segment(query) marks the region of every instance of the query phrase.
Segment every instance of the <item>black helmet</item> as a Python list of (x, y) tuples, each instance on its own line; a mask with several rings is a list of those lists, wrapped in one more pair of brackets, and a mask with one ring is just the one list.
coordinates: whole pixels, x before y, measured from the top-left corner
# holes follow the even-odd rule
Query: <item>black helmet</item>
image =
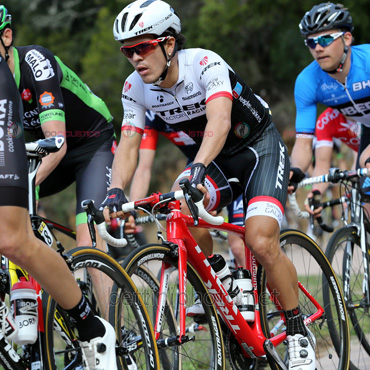
[(5, 28), (10, 26), (11, 24), (11, 15), (10, 15), (5, 7), (6, 6), (0, 5), (0, 32), (2, 32)]
[(352, 33), (353, 28), (352, 23), (352, 18), (347, 8), (344, 8), (342, 4), (322, 3), (322, 4), (314, 6), (310, 11), (306, 12), (299, 25), (300, 31), (303, 36), (306, 36), (310, 34), (326, 30), (335, 29), (344, 29)]

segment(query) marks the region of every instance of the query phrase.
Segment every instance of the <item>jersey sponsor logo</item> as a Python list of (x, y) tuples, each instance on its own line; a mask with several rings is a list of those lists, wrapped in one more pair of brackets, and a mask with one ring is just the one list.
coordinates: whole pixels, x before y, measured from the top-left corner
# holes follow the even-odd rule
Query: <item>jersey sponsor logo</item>
[(370, 80), (366, 80), (368, 81), (363, 81), (357, 82), (352, 85), (353, 91), (356, 91), (365, 90), (365, 89), (370, 87)]
[(206, 106), (205, 100), (204, 98), (201, 102), (197, 102), (193, 104), (185, 105), (168, 110), (164, 111), (157, 111), (156, 114), (161, 117), (162, 117), (166, 120), (179, 120), (193, 114), (197, 114), (202, 112), (206, 109), (205, 104)]
[(200, 65), (203, 65), (201, 66), (206, 65), (207, 65), (208, 61), (208, 57), (206, 56), (200, 61)]
[(250, 127), (247, 123), (243, 122), (239, 122), (235, 127), (234, 131), (236, 136), (240, 138), (246, 138), (250, 133)]
[(331, 111), (327, 111), (323, 117), (317, 121), (316, 128), (320, 130), (323, 130), (326, 124), (338, 117), (340, 113), (338, 110), (335, 109)]
[(196, 92), (197, 93), (191, 95), (187, 97), (182, 97), (182, 100), (187, 101), (185, 100), (189, 100), (198, 96), (201, 95), (201, 92), (200, 91)]
[(191, 82), (185, 86), (186, 93), (189, 94), (193, 91), (193, 86), (194, 86), (192, 82)]
[(48, 92), (46, 91), (40, 95), (39, 101), (41, 105), (44, 109), (54, 106), (54, 102), (55, 98), (51, 92)]
[(206, 89), (207, 91), (211, 91), (213, 89), (223, 85), (224, 83), (225, 82), (221, 80), (220, 81), (218, 77), (214, 77), (207, 85)]
[(359, 117), (363, 115), (367, 115), (370, 114), (370, 102), (367, 102), (357, 103), (357, 101), (355, 106), (349, 106), (341, 108), (340, 107), (340, 111), (343, 115), (351, 117), (351, 116), (355, 117)]
[(28, 89), (24, 89), (21, 95), (22, 100), (26, 101), (30, 103), (32, 103), (33, 99), (32, 100), (32, 95), (31, 91), (27, 88)]
[(9, 102), (5, 99), (1, 99), (3, 100), (0, 100), (0, 167), (5, 166), (5, 162), (4, 149), (5, 149), (4, 145), (4, 141), (2, 140), (4, 135), (4, 131), (5, 121), (7, 111), (6, 107), (8, 103)]
[(235, 99), (239, 98), (240, 94), (241, 96), (242, 90), (242, 86), (238, 81), (234, 88), (232, 92), (232, 96), (233, 95)]
[(127, 93), (130, 89), (132, 87), (132, 83), (131, 85), (127, 80), (124, 84), (124, 93)]
[(215, 66), (221, 65), (221, 62), (214, 62), (210, 64), (202, 70), (201, 74), (200, 79), (202, 79), (202, 77), (206, 71)]
[(25, 59), (28, 64), (33, 72), (36, 81), (43, 81), (51, 78), (55, 76), (54, 70), (49, 60), (45, 58), (43, 54), (38, 51), (34, 49), (27, 52), (25, 56)]
[(122, 94), (122, 99), (128, 100), (129, 101), (137, 103), (136, 102), (136, 101), (130, 97), (124, 94)]
[(23, 131), (23, 128), (21, 124), (19, 123), (14, 123), (16, 122), (12, 123), (11, 123), (8, 128), (8, 134), (13, 138), (18, 138), (22, 135)]
[(241, 96), (240, 95), (239, 100), (244, 107), (248, 108), (259, 124), (262, 120), (262, 119), (256, 109), (254, 108), (249, 100), (247, 100)]
[(144, 22), (139, 22), (138, 25), (142, 28), (144, 28)]
[(322, 84), (320, 88), (321, 88), (322, 91), (332, 90), (336, 90), (340, 87), (339, 86), (337, 83), (333, 82), (331, 83), (326, 83)]
[(285, 146), (283, 145), (279, 142), (280, 150), (279, 160), (279, 164), (277, 173), (277, 177), (276, 181), (275, 188), (279, 188), (282, 189), (282, 185), (285, 167)]

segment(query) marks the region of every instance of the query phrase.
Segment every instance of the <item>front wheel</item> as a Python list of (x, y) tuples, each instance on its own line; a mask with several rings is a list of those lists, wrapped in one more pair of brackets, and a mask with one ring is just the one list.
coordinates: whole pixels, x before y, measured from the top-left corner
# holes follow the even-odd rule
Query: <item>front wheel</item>
[[(305, 294), (303, 288), (299, 290), (299, 306), (305, 320), (318, 310), (310, 300), (309, 294), (315, 298), (324, 310), (323, 316), (308, 324), (308, 328), (316, 338), (316, 370), (323, 370), (347, 370), (349, 365), (349, 332), (343, 296), (334, 272), (320, 248), (316, 243), (302, 232), (295, 230), (284, 230), (280, 236), (280, 245), (285, 254), (292, 262), (297, 270), (298, 280), (309, 293)], [(266, 275), (261, 267), (258, 273), (258, 280), (261, 314), (261, 322), (265, 335), (269, 337), (281, 333), (286, 329), (282, 311), (277, 309), (272, 300), (273, 296), (267, 287)], [(287, 364), (288, 360), (287, 344), (283, 343), (276, 349)]]
[[(170, 264), (169, 286), (166, 303), (163, 314), (162, 326), (158, 341), (160, 343), (159, 354), (162, 368), (175, 370), (180, 369), (212, 369), (221, 370), (225, 368), (225, 353), (220, 322), (215, 307), (202, 279), (191, 265), (187, 263), (187, 278), (186, 303), (187, 307), (192, 306), (197, 294), (202, 303), (205, 314), (201, 317), (196, 318), (186, 317), (186, 328), (188, 337), (194, 339), (181, 344), (169, 345), (179, 333), (178, 311), (179, 307), (178, 275), (178, 261), (175, 250), (171, 247), (164, 245), (155, 244), (140, 247), (129, 255), (123, 262), (123, 266), (135, 283), (147, 306), (153, 325), (156, 317), (159, 297), (159, 283), (156, 277), (162, 266), (162, 261)], [(112, 306), (111, 317), (116, 323), (121, 315), (120, 310), (120, 304)], [(118, 288), (117, 292), (118, 304), (121, 292)]]
[[(366, 299), (365, 294), (364, 286), (369, 283), (369, 278), (365, 272), (364, 259), (361, 248), (361, 242), (356, 228), (351, 226), (342, 228), (336, 231), (329, 240), (326, 252), (327, 257), (337, 275), (344, 292), (346, 306), (350, 322), (351, 354), (351, 362), (350, 366), (351, 370), (364, 370), (369, 368), (370, 358), (370, 306)], [(367, 253), (366, 264), (368, 263), (368, 255)]]
[[(126, 369), (128, 361), (134, 360), (138, 369), (146, 369), (155, 370), (159, 369), (158, 351), (152, 327), (144, 303), (131, 279), (118, 263), (106, 254), (94, 248), (76, 248), (68, 253), (69, 259), (69, 266), (73, 274), (78, 277), (81, 289), (91, 302), (95, 300), (96, 292), (89, 277), (98, 273), (104, 283), (99, 287), (101, 297), (106, 293), (104, 298), (96, 299), (96, 309), (108, 315), (110, 306), (117, 301), (112, 294), (112, 285), (117, 286), (123, 292), (121, 296), (122, 308), (124, 315), (116, 330), (117, 338), (116, 352), (118, 369)], [(71, 369), (79, 368), (82, 364), (82, 355), (74, 324), (60, 306), (49, 296), (45, 303), (45, 323), (47, 368), (53, 370), (66, 368)]]

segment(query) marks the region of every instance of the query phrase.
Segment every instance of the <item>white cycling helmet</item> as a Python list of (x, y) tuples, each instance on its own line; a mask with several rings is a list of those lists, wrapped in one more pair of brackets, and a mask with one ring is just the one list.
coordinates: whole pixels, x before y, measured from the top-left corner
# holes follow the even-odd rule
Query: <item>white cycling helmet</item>
[(163, 34), (167, 29), (172, 28), (177, 33), (181, 33), (181, 22), (171, 6), (165, 2), (160, 0), (136, 0), (124, 8), (117, 17), (114, 23), (113, 32), (115, 40), (120, 41), (145, 34), (153, 34), (159, 36)]

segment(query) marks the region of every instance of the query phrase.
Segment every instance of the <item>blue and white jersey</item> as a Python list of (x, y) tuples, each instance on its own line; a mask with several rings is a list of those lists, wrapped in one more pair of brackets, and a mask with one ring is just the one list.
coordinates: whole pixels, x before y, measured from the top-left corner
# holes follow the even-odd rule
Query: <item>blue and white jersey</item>
[(349, 73), (344, 84), (332, 78), (330, 74), (324, 72), (315, 60), (301, 72), (296, 79), (295, 88), (295, 99), (297, 112), (296, 117), (296, 128), (297, 136), (302, 135), (313, 135), (315, 131), (315, 126), (317, 115), (317, 104), (319, 103), (337, 110), (345, 116), (366, 126), (370, 127), (370, 43), (351, 47), (351, 65)]

